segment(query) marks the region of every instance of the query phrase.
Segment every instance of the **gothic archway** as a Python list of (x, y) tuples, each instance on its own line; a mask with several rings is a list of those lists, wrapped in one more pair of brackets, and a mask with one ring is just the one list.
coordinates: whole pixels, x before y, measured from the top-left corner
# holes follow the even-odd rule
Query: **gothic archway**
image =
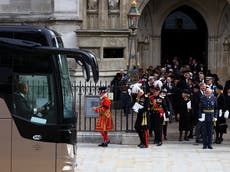
[(207, 66), (207, 56), (208, 32), (206, 24), (203, 18), (200, 13), (188, 6), (184, 5), (179, 7), (170, 13), (165, 20), (162, 28), (161, 35), (161, 64), (167, 59), (171, 61), (175, 56), (179, 57), (182, 63), (184, 64), (188, 62), (188, 58), (191, 57), (195, 58), (201, 63)]

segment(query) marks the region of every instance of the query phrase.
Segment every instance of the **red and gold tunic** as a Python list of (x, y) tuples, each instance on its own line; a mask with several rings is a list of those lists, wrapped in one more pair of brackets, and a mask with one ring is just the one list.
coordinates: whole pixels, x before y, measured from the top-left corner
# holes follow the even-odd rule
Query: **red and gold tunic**
[(96, 131), (109, 131), (113, 129), (113, 124), (112, 115), (110, 109), (111, 102), (110, 101), (107, 96), (106, 96), (102, 98), (100, 102), (100, 106), (95, 110), (98, 114), (99, 112), (99, 118), (96, 123)]

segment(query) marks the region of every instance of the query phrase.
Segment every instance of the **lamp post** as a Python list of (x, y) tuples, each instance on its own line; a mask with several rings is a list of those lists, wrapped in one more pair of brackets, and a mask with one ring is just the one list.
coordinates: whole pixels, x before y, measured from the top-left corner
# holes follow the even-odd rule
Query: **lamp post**
[(128, 60), (127, 71), (131, 81), (132, 82), (136, 81), (138, 78), (138, 66), (139, 68), (137, 53), (137, 41), (136, 32), (138, 28), (138, 22), (140, 15), (140, 14), (137, 8), (136, 9), (136, 4), (137, 4), (135, 0), (133, 0), (131, 4), (131, 7), (128, 14), (128, 25), (130, 30), (129, 41), (129, 56)]

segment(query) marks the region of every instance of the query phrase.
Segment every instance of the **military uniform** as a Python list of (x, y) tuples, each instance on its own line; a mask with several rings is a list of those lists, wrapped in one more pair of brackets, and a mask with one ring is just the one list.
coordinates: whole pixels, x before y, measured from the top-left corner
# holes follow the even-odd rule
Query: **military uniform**
[(148, 140), (147, 123), (147, 113), (149, 109), (149, 98), (147, 94), (143, 94), (141, 97), (137, 97), (136, 100), (136, 102), (140, 104), (143, 108), (138, 110), (137, 117), (135, 124), (135, 128), (138, 134), (140, 140), (140, 144), (138, 146), (141, 148), (147, 148), (148, 146)]
[(157, 95), (159, 96), (153, 96), (153, 94), (150, 98), (150, 116), (151, 114), (153, 119), (152, 122), (153, 128), (155, 136), (154, 143), (155, 143), (159, 146), (162, 145), (162, 133), (164, 117), (164, 113), (167, 113), (167, 104), (164, 98), (164, 97)]
[(217, 98), (212, 95), (208, 97), (206, 96), (202, 96), (200, 100), (200, 116), (201, 118), (204, 114), (204, 120), (202, 120), (202, 131), (203, 143), (203, 147), (204, 149), (208, 147), (208, 148), (212, 149), (212, 142), (213, 124), (213, 118), (217, 118)]
[(110, 109), (111, 103), (109, 99), (105, 93), (107, 92), (107, 88), (105, 87), (99, 87), (99, 93), (103, 93), (104, 94), (100, 95), (100, 106), (96, 107), (94, 107), (95, 112), (99, 113), (99, 117), (97, 120), (95, 129), (96, 131), (100, 131), (103, 138), (103, 142), (97, 146), (107, 147), (110, 142), (108, 135), (108, 131), (111, 131), (113, 128), (113, 123), (111, 111)]

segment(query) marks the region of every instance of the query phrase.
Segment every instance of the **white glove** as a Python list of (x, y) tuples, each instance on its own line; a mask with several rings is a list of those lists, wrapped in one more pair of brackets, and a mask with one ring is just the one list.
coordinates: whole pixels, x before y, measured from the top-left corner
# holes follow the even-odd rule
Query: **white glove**
[(205, 121), (201, 118), (197, 119), (201, 122)]
[(128, 89), (128, 94), (131, 95), (131, 89)]
[(169, 121), (169, 118), (165, 118), (164, 121)]
[(217, 118), (214, 117), (213, 120), (215, 123), (217, 120)]
[(224, 118), (228, 119), (229, 115), (229, 111), (227, 109), (224, 114)]
[(201, 122), (205, 121), (205, 114), (203, 112), (201, 115), (201, 118), (197, 119)]
[(219, 112), (219, 117), (223, 116), (222, 115), (222, 109), (220, 109)]

